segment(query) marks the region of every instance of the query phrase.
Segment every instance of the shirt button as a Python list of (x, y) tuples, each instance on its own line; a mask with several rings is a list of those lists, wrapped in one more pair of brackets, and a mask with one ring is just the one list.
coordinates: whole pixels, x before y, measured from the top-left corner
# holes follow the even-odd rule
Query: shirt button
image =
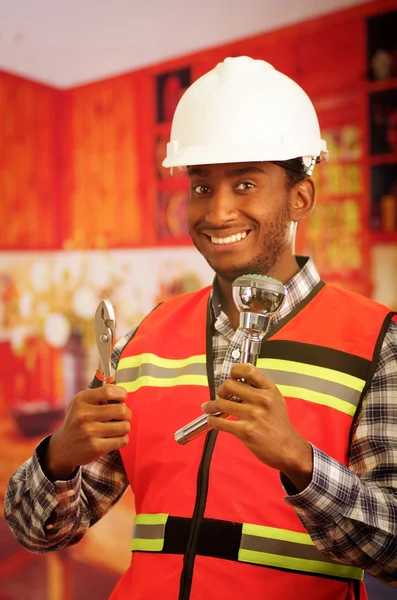
[(70, 497), (74, 496), (74, 492), (73, 490), (69, 490), (67, 493), (67, 496)]
[(48, 493), (46, 496), (46, 500), (49, 502), (52, 502), (54, 499), (52, 495)]
[(50, 525), (52, 524), (46, 526), (47, 531), (48, 530), (50, 530), (54, 528), (54, 525)]
[(236, 360), (240, 358), (240, 350), (236, 349), (235, 348), (232, 352), (232, 358)]

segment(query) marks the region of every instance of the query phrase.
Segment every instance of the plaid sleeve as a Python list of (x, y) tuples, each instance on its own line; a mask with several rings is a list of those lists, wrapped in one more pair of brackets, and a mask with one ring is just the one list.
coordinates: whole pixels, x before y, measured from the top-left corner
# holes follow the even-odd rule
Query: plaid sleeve
[[(50, 438), (49, 436), (39, 444), (31, 458), (23, 464), (9, 480), (4, 506), (4, 516), (15, 536), (22, 545), (31, 552), (41, 553), (61, 549), (74, 544), (80, 540), (88, 528), (104, 516), (120, 498), (128, 487), (128, 482), (119, 451), (112, 452), (78, 469), (70, 480), (51, 482), (44, 473), (41, 464), (41, 458)], [(113, 365), (116, 368), (123, 349), (136, 332), (136, 327), (125, 336), (115, 345), (112, 356)]]
[(357, 420), (352, 440), (349, 469), (342, 465), (317, 448), (313, 448), (314, 464), (312, 481), (303, 492), (285, 497), (285, 501), (294, 508), (319, 550), (324, 554), (342, 562), (360, 567), (391, 586), (397, 587), (397, 351), (397, 324), (392, 322), (389, 327), (383, 343), (377, 369)]
[(51, 482), (45, 475), (40, 464), (40, 455), (50, 439), (46, 438), (37, 448), (32, 458), (25, 462), (11, 478), (7, 490), (4, 506), (5, 518), (18, 541), (29, 551), (39, 553), (62, 549), (78, 542), (90, 526), (103, 517), (119, 499), (128, 487), (128, 482), (119, 452), (110, 453), (77, 470), (72, 480)]

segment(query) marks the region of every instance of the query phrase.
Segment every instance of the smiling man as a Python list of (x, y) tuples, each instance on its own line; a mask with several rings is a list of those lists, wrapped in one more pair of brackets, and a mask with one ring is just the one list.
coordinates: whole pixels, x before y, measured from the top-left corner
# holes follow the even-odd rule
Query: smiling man
[[(19, 541), (31, 551), (44, 552), (63, 548), (79, 541), (89, 527), (105, 514), (131, 484), (136, 502), (131, 565), (112, 594), (112, 600), (197, 600), (306, 599), (329, 600), (364, 599), (363, 570), (392, 585), (397, 586), (397, 456), (395, 426), (397, 419), (397, 325), (394, 314), (372, 301), (323, 283), (311, 258), (294, 256), (296, 226), (314, 210), (315, 190), (311, 176), (314, 166), (327, 155), (312, 102), (297, 84), (265, 62), (241, 57), (229, 58), (194, 83), (182, 97), (175, 114), (164, 167), (188, 169), (191, 186), (188, 226), (194, 244), (215, 271), (214, 286), (164, 302), (114, 348), (117, 386), (105, 386), (80, 392), (71, 402), (63, 426), (37, 447), (35, 454), (10, 480), (5, 506), (6, 519)], [(239, 363), (242, 335), (231, 293), (233, 279), (248, 272), (269, 276), (284, 282), (288, 297), (267, 335), (257, 367)], [(183, 447), (174, 442), (174, 432), (197, 415), (201, 405), (213, 430)], [(233, 415), (234, 421), (214, 415), (217, 411)]]
[(289, 176), (284, 168), (272, 162), (260, 163), (220, 164), (192, 167), (188, 169), (191, 185), (191, 194), (188, 212), (188, 226), (193, 243), (215, 271), (224, 301), (228, 305), (230, 317), (234, 317), (233, 323), (237, 328), (236, 313), (231, 298), (231, 285), (235, 278), (245, 273), (263, 274), (285, 282), (292, 278), (299, 270), (294, 254), (296, 224), (310, 213), (314, 204), (314, 187), (311, 179), (302, 179), (299, 186), (289, 186)]

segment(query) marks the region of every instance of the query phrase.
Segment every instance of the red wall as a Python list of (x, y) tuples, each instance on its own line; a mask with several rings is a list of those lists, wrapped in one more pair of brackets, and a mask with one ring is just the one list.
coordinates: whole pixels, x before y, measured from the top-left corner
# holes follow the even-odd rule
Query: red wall
[[(2, 120), (0, 127), (0, 189), (3, 209), (0, 214), (0, 249), (59, 249), (133, 247), (190, 243), (184, 227), (184, 211), (187, 200), (186, 179), (182, 176), (171, 177), (159, 167), (169, 129), (169, 115), (181, 91), (170, 89), (164, 103), (167, 114), (163, 123), (156, 119), (156, 87), (159, 77), (170, 72), (189, 68), (192, 81), (228, 55), (246, 54), (267, 60), (301, 84), (315, 102), (323, 131), (336, 137), (349, 135), (349, 127), (357, 138), (356, 156), (334, 154), (332, 163), (317, 172), (320, 210), (317, 221), (302, 228), (298, 250), (314, 252), (323, 275), (370, 294), (370, 287), (367, 265), (371, 237), (369, 229), (367, 88), (366, 43), (366, 17), (397, 8), (396, 0), (380, 0), (314, 20), (180, 58), (132, 73), (64, 91), (60, 91), (5, 73), (0, 73), (0, 97)], [(345, 232), (346, 248), (340, 253), (341, 228)], [(325, 219), (333, 219), (334, 229), (324, 225)]]

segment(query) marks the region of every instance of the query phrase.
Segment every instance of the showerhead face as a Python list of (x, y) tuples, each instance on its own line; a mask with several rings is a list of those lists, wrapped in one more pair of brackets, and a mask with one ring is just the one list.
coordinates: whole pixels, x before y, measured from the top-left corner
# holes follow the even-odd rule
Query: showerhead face
[(267, 317), (271, 317), (279, 311), (286, 296), (286, 288), (281, 282), (275, 279), (265, 276), (253, 274), (248, 274), (237, 278), (233, 283), (232, 289), (233, 297), (236, 306), (240, 312), (249, 312), (263, 315)]

